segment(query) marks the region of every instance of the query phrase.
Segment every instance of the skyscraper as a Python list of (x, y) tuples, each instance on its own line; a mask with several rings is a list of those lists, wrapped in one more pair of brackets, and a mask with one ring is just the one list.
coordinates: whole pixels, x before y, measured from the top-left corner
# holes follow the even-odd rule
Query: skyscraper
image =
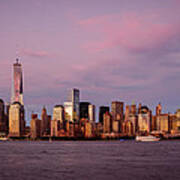
[(68, 121), (73, 122), (78, 121), (79, 119), (79, 105), (80, 95), (80, 91), (77, 89), (72, 89), (68, 95), (68, 101), (64, 103), (65, 113), (67, 114), (66, 116), (66, 120), (68, 115)]
[(83, 118), (89, 119), (88, 118), (88, 106), (91, 104), (88, 102), (80, 102), (80, 119)]
[(106, 112), (109, 112), (109, 107), (107, 106), (100, 106), (99, 109), (99, 122), (103, 124), (103, 117)]
[(16, 63), (14, 63), (13, 68), (13, 79), (12, 90), (12, 94), (11, 103), (17, 102), (21, 103), (22, 106), (23, 104), (23, 79), (22, 66), (19, 62), (19, 59), (16, 59)]
[[(123, 121), (123, 116), (124, 112), (123, 109), (124, 103), (122, 102), (117, 101), (113, 101), (111, 105), (112, 116), (113, 120), (118, 120)], [(120, 118), (120, 119), (117, 118), (118, 114)]]
[(18, 59), (16, 59), (16, 63), (14, 63), (13, 68), (13, 78), (12, 91), (11, 104), (9, 110), (9, 136), (19, 137), (24, 134), (25, 128), (25, 113), (23, 99), (23, 78), (22, 69), (22, 65), (20, 64)]
[(89, 122), (94, 123), (95, 123), (96, 119), (96, 115), (95, 117), (96, 112), (95, 105), (90, 104), (88, 107), (88, 116)]

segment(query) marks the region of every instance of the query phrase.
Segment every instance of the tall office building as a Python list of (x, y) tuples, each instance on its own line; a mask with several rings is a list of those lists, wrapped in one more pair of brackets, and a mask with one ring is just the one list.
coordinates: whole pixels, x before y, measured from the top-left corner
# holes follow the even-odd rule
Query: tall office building
[(89, 122), (93, 123), (94, 122), (96, 121), (96, 117), (95, 113), (96, 115), (95, 105), (90, 104), (88, 107), (88, 118)]
[(12, 92), (11, 103), (17, 102), (21, 103), (22, 106), (23, 104), (23, 77), (22, 66), (19, 62), (19, 59), (16, 59), (16, 63), (13, 66), (13, 77)]
[(108, 112), (109, 114), (109, 107), (107, 106), (100, 106), (99, 111), (99, 122), (103, 124), (103, 118), (105, 113)]
[[(113, 120), (116, 120), (123, 121), (123, 116), (124, 112), (123, 109), (124, 103), (123, 102), (115, 101), (113, 102), (112, 102), (111, 106), (112, 116)], [(118, 114), (120, 118), (119, 120), (118, 118)]]
[(80, 119), (83, 118), (89, 119), (88, 118), (88, 106), (91, 104), (88, 102), (80, 102)]
[(79, 121), (79, 114), (80, 116), (79, 109), (80, 93), (81, 92), (77, 89), (73, 89), (69, 92), (67, 102), (64, 103), (64, 106), (66, 115), (66, 119), (69, 119), (67, 120), (71, 122), (75, 122)]
[(24, 134), (25, 130), (25, 118), (24, 120), (25, 114), (23, 99), (23, 80), (22, 65), (20, 64), (18, 59), (16, 59), (16, 63), (13, 66), (13, 78), (12, 91), (11, 104), (9, 108), (9, 136), (19, 137)]

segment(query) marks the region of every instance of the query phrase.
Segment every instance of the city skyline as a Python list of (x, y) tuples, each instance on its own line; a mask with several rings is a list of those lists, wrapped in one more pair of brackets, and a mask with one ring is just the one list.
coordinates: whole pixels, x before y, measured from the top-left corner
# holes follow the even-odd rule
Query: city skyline
[(180, 58), (180, 0), (61, 0), (0, 0), (0, 95), (0, 179), (12, 180), (37, 179), (41, 180), (70, 179), (78, 180), (85, 179), (101, 179), (105, 180), (118, 179), (148, 180), (165, 179), (180, 179), (180, 158), (179, 154), (180, 146)]
[[(51, 3), (47, 1), (32, 1), (27, 3), (16, 0), (12, 2), (8, 1), (0, 1), (0, 7), (1, 29), (0, 34), (2, 39), (0, 59), (1, 73), (0, 80), (1, 84), (0, 93), (1, 97), (6, 101), (10, 101), (11, 85), (11, 66), (15, 58), (19, 57), (23, 65), (25, 76), (25, 104), (31, 106), (28, 110), (42, 109), (42, 105), (46, 105), (52, 108), (56, 104), (63, 104), (65, 101), (67, 89), (77, 87), (82, 91), (82, 100), (91, 102), (97, 106), (104, 105), (110, 105), (110, 102), (117, 99), (131, 104), (132, 101), (139, 102), (143, 102), (151, 107), (153, 110), (160, 100), (165, 107), (165, 111), (175, 112), (178, 107), (179, 99), (178, 94), (180, 87), (178, 82), (179, 76), (179, 53), (178, 38), (180, 33), (179, 28), (179, 5), (178, 1), (165, 2), (161, 0), (154, 2), (137, 1), (133, 2), (127, 1), (115, 1), (113, 2), (103, 1), (103, 8), (101, 8), (102, 1), (97, 2), (93, 1), (86, 4), (81, 1), (74, 2), (58, 1)], [(53, 12), (50, 17), (48, 12)]]

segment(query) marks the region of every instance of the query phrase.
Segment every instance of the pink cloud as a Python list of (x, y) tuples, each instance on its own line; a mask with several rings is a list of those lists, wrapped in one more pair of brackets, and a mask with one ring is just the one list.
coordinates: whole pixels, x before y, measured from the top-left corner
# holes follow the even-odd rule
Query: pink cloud
[(36, 51), (28, 49), (25, 49), (21, 50), (21, 55), (29, 56), (34, 57), (41, 57), (39, 58), (44, 57), (50, 57), (51, 55), (49, 52), (45, 51)]
[(103, 16), (90, 18), (85, 20), (82, 20), (78, 22), (79, 25), (87, 30), (87, 32), (92, 34), (98, 32), (100, 37), (101, 36), (103, 40), (94, 41), (90, 41), (83, 45), (82, 47), (86, 49), (91, 52), (104, 51), (102, 50), (118, 47), (125, 48), (123, 49), (134, 51), (142, 51), (150, 49), (155, 49), (163, 46), (170, 40), (177, 37), (180, 33), (180, 24), (176, 22), (170, 21), (165, 22), (161, 20), (161, 16), (157, 14), (139, 15), (136, 13), (127, 13), (123, 15), (117, 14), (107, 15)]

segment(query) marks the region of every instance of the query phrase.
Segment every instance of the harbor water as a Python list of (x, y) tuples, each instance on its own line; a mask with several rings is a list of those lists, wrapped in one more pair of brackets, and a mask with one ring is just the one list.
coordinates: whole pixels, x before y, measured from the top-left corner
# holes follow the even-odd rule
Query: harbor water
[(114, 180), (118, 179), (125, 180), (123, 179), (134, 180), (148, 180), (152, 179), (163, 180), (167, 179), (169, 180), (180, 179), (180, 141), (141, 142), (137, 142), (133, 140), (129, 140), (125, 141), (56, 141), (51, 142), (35, 141), (22, 141), (0, 142), (0, 180), (68, 180), (89, 180), (93, 179), (100, 180)]

